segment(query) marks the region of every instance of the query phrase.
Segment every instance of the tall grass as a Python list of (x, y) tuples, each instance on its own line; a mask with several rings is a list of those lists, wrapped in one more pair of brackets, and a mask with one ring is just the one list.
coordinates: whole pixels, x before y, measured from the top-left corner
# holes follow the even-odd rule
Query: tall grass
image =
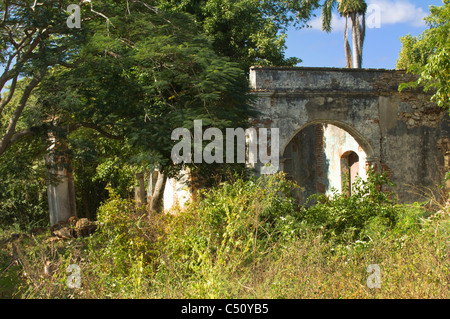
[[(337, 195), (330, 199), (323, 198), (311, 209), (299, 209), (290, 195), (294, 186), (280, 174), (256, 179), (227, 182), (214, 189), (201, 193), (197, 200), (181, 210), (158, 216), (146, 216), (132, 203), (114, 196), (99, 209), (98, 216), (103, 225), (98, 231), (89, 237), (60, 241), (49, 239), (49, 234), (25, 237), (3, 243), (0, 252), (2, 292), (8, 297), (25, 298), (292, 298), (450, 298), (450, 206), (448, 201), (432, 209), (421, 204), (399, 205), (381, 193), (377, 193), (385, 181), (379, 176), (360, 183), (361, 191), (370, 190), (370, 195), (351, 198)], [(81, 288), (74, 289), (67, 286), (67, 267), (72, 263), (81, 267)], [(367, 283), (372, 274), (368, 272), (368, 265), (379, 265), (381, 284), (380, 288), (370, 288)]]

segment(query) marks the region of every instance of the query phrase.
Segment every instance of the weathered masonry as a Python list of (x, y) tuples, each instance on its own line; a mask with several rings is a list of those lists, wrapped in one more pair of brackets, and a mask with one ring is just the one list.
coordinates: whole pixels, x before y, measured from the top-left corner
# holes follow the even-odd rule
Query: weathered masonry
[(411, 202), (419, 199), (417, 187), (433, 187), (442, 182), (450, 153), (450, 130), (448, 113), (429, 101), (431, 96), (420, 91), (398, 91), (398, 84), (412, 80), (411, 76), (402, 71), (393, 70), (285, 67), (252, 67), (250, 71), (250, 81), (253, 92), (257, 97), (256, 108), (260, 113), (253, 123), (255, 127), (279, 128), (281, 169), (307, 191), (299, 197), (319, 192), (323, 193), (330, 192), (332, 187), (339, 188), (344, 174), (348, 173), (353, 179), (356, 173), (363, 177), (367, 169), (370, 165), (379, 172), (387, 172), (393, 182), (397, 185), (395, 191), (402, 202)]

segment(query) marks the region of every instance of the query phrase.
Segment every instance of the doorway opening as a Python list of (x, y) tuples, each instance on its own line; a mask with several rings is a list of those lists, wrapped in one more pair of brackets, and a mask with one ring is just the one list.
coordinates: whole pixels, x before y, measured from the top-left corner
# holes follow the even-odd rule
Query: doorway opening
[[(283, 170), (286, 174), (286, 176), (302, 188), (302, 191), (296, 192), (295, 196), (300, 204), (304, 204), (309, 197), (314, 194), (320, 194), (331, 195), (336, 192), (341, 193), (350, 189), (349, 195), (351, 195), (351, 186), (355, 181), (357, 176), (364, 180), (366, 179), (366, 153), (362, 147), (350, 133), (338, 124), (336, 125), (329, 123), (318, 122), (320, 123), (310, 123), (298, 131), (286, 146), (282, 155), (282, 160)], [(343, 185), (346, 174), (350, 177), (347, 185)]]

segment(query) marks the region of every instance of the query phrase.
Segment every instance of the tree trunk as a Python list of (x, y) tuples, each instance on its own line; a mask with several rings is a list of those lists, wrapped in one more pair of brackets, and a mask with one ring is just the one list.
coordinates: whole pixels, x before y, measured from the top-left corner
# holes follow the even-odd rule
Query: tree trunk
[(348, 15), (346, 15), (345, 18), (344, 40), (345, 44), (345, 49), (346, 63), (346, 67), (348, 68), (352, 68), (352, 54), (350, 46), (348, 40)]
[(362, 66), (362, 59), (363, 47), (365, 36), (365, 13), (362, 13), (361, 16), (361, 24), (359, 24), (359, 19), (358, 17), (359, 34), (359, 64), (361, 68)]
[(167, 177), (163, 170), (157, 170), (157, 179), (155, 184), (151, 192), (150, 208), (150, 212), (160, 213), (163, 211), (164, 205), (164, 192), (167, 179)]
[(352, 32), (352, 50), (353, 68), (360, 68), (359, 61), (359, 51), (358, 49), (359, 45), (358, 32), (359, 30), (357, 17), (355, 12), (350, 14), (351, 18), (351, 20), (352, 26), (351, 24)]
[[(365, 13), (350, 13), (352, 34), (352, 62), (353, 68), (362, 68), (362, 54), (363, 46), (365, 35)], [(348, 64), (348, 58), (347, 61)], [(361, 21), (360, 19), (361, 16)], [(347, 44), (346, 47), (347, 49)], [(346, 53), (347, 55), (347, 50)]]

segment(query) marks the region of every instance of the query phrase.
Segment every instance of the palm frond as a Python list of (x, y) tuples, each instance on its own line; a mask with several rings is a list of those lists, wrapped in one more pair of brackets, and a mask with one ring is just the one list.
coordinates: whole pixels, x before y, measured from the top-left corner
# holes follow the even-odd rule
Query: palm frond
[(332, 16), (332, 12), (334, 8), (335, 8), (337, 4), (337, 0), (325, 0), (325, 1), (322, 7), (322, 31), (331, 32), (332, 28), (331, 26)]

